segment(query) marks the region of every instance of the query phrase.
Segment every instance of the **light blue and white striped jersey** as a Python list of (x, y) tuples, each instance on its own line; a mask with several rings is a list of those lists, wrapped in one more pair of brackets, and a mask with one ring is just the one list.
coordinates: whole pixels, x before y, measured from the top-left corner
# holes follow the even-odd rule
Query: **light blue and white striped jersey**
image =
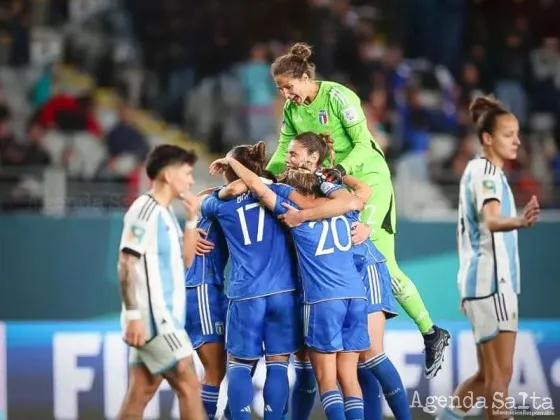
[[(186, 309), (186, 297), (184, 273), (182, 230), (171, 208), (167, 208), (161, 205), (149, 194), (144, 194), (135, 200), (125, 215), (124, 220), (124, 227), (119, 250), (137, 256), (139, 260), (134, 268), (134, 277), (136, 284), (136, 291), (139, 307), (148, 337), (152, 337), (158, 334), (163, 334), (183, 328)], [(121, 320), (124, 326), (123, 318), (125, 310), (123, 305)]]
[(517, 211), (513, 196), (506, 177), (502, 170), (484, 158), (475, 158), (469, 162), (461, 179), (459, 204), (457, 237), (459, 258), (458, 284), (461, 298), (482, 298), (493, 294), (500, 290), (509, 289), (516, 293), (520, 293), (520, 276), (517, 231), (491, 233), (483, 221), (482, 210), (485, 203), (492, 200), (500, 201), (501, 215), (505, 217), (517, 217)]

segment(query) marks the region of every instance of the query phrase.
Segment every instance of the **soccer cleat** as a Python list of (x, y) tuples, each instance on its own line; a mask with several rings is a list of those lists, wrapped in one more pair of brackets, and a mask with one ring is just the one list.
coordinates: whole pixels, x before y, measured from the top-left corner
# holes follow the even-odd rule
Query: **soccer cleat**
[(425, 344), (425, 376), (428, 380), (434, 378), (441, 368), (444, 360), (444, 354), (445, 348), (449, 345), (450, 335), (448, 331), (434, 325), (433, 328), (434, 332), (434, 336), (424, 340)]

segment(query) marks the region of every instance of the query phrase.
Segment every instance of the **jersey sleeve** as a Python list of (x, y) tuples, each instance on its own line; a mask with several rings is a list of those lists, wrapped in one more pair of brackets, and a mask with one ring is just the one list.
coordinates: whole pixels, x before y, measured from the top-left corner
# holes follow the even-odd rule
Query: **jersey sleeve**
[(336, 164), (341, 165), (348, 174), (353, 174), (362, 166), (367, 163), (366, 161), (371, 155), (371, 151), (375, 144), (368, 127), (366, 118), (362, 108), (360, 99), (355, 93), (348, 89), (340, 89), (335, 87), (329, 92), (330, 98), (330, 106), (333, 112), (339, 119), (343, 128), (352, 142), (352, 151), (340, 162)]
[(215, 218), (218, 210), (219, 200), (217, 197), (217, 192), (214, 192), (206, 197), (203, 201), (201, 205), (201, 216), (208, 219), (211, 218)]
[(269, 185), (269, 187), (276, 195), (281, 197), (287, 200), (289, 196), (292, 191), (294, 191), (294, 188), (286, 184), (280, 183), (277, 183)]
[(141, 198), (144, 202), (135, 202), (126, 214), (124, 218), (124, 226), (121, 239), (119, 251), (140, 257), (146, 253), (149, 245), (153, 238), (157, 229), (157, 224), (159, 212), (159, 207), (153, 199), (149, 198), (145, 199)]
[(473, 186), (477, 210), (480, 214), (485, 203), (494, 200), (501, 201), (502, 193), (502, 184), (499, 173), (496, 167), (489, 162), (486, 162), (476, 170), (476, 174), (473, 178)]
[(342, 185), (329, 182), (322, 182), (320, 186), (321, 191), (324, 195), (325, 197), (329, 198), (334, 192), (345, 188)]
[(285, 162), (288, 151), (288, 146), (290, 142), (298, 133), (292, 123), (289, 105), (290, 101), (286, 101), (283, 111), (283, 117), (277, 149), (272, 156), (266, 168), (275, 175), (277, 175), (285, 169)]
[(297, 205), (288, 199), (280, 196), (280, 195), (275, 196), (277, 197), (273, 212), (276, 215), (280, 215), (284, 214), (289, 210), (283, 206), (281, 205), (284, 203), (288, 204), (288, 205), (297, 209), (299, 209)]

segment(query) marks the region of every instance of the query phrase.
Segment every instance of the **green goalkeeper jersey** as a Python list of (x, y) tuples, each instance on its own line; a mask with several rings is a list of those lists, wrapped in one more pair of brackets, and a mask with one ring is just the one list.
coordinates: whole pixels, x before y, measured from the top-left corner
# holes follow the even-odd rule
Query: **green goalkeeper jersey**
[(369, 185), (374, 185), (383, 180), (390, 178), (390, 172), (383, 153), (369, 131), (359, 97), (351, 90), (340, 84), (333, 82), (321, 81), (318, 93), (315, 99), (309, 104), (298, 105), (290, 100), (286, 101), (283, 112), (283, 119), (279, 144), (267, 167), (272, 173), (277, 174), (284, 171), (289, 142), (298, 134), (310, 131), (316, 133), (328, 132), (334, 140), (334, 149), (336, 156), (336, 164), (342, 166), (347, 173), (363, 180), (367, 178)]

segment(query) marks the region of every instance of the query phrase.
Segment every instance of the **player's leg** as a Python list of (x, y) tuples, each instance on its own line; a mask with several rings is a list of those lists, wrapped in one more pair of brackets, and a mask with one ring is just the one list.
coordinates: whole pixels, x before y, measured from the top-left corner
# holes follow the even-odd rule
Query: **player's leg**
[[(502, 392), (506, 396), (512, 372), (513, 357), (517, 327), (517, 300), (515, 295), (495, 294), (487, 298), (472, 300), (465, 300), (463, 306), (471, 324), (475, 340), (477, 344), (478, 372), (458, 386), (454, 396), (458, 403), (453, 409), (445, 409), (439, 417), (442, 420), (454, 420), (465, 417), (471, 406), (460, 405), (470, 401), (466, 396), (472, 395), (475, 402), (477, 397), (484, 396), (487, 401), (492, 401), (496, 392)], [(487, 414), (489, 419), (505, 419), (509, 417), (508, 413), (493, 413), (490, 406)]]
[(209, 419), (213, 419), (216, 413), (220, 387), (226, 371), (226, 355), (224, 347), (225, 313), (225, 296), (222, 288), (212, 284), (203, 284), (196, 287), (187, 289), (187, 311), (185, 328), (204, 367), (205, 374), (201, 381), (202, 389), (201, 393), (204, 406)]
[(308, 420), (315, 402), (317, 390), (317, 384), (310, 359), (308, 349), (305, 348), (294, 355), (294, 363), (296, 378), (292, 392), (291, 405), (291, 418), (301, 420)]
[(263, 354), (262, 345), (263, 341), (264, 321), (266, 313), (266, 301), (264, 297), (244, 300), (229, 301), (226, 330), (226, 346), (229, 357), (227, 373), (228, 379), (228, 399), (229, 411), (233, 420), (249, 420), (251, 416), (254, 391), (252, 381), (252, 370)]
[[(397, 420), (412, 419), (405, 388), (398, 371), (384, 351), (383, 342), (386, 314), (381, 311), (368, 315), (368, 328), (371, 344), (370, 348), (360, 354), (360, 361), (359, 370), (362, 376), (367, 375), (371, 375), (379, 384), (387, 402)], [(381, 404), (373, 410), (370, 406), (369, 398), (370, 394), (366, 394), (364, 390), (364, 400), (366, 401), (367, 419), (369, 420), (372, 413), (375, 419), (381, 414)]]
[(338, 378), (344, 397), (344, 401), (347, 418), (357, 419), (364, 418), (364, 404), (362, 392), (358, 378), (358, 362), (360, 353), (370, 348), (371, 345), (368, 332), (368, 314), (369, 302), (364, 299), (349, 299), (345, 301), (347, 305), (347, 309), (343, 324), (341, 329), (341, 333), (344, 353), (338, 353), (337, 373)]
[(301, 332), (302, 328), (300, 304), (296, 293), (289, 292), (272, 295), (265, 298), (267, 306), (264, 327), (264, 343), (266, 359), (267, 373), (263, 392), (265, 407), (264, 420), (278, 420), (282, 418), (289, 396), (288, 365), (290, 355), (295, 353), (302, 348), (303, 343)]
[(398, 371), (384, 352), (383, 339), (386, 319), (396, 316), (394, 297), (391, 291), (391, 278), (385, 263), (374, 263), (365, 267), (366, 272), (364, 278), (368, 299), (368, 331), (371, 344), (370, 348), (360, 354), (359, 377), (364, 395), (366, 419), (379, 419), (381, 415), (381, 402), (379, 396), (379, 383), (387, 401), (396, 419), (410, 419), (411, 415), (404, 385)]
[(131, 349), (130, 357), (131, 363), (129, 370), (129, 380), (127, 392), (117, 416), (117, 420), (142, 420), (145, 408), (159, 387), (163, 378), (161, 375), (152, 375), (148, 369), (142, 364), (137, 354), (136, 349)]
[(449, 333), (445, 330), (435, 326), (415, 285), (405, 274), (398, 265), (395, 254), (396, 210), (394, 194), (390, 180), (384, 183), (372, 186), (373, 193), (362, 214), (362, 221), (372, 226), (372, 234), (371, 238), (381, 253), (385, 256), (392, 280), (393, 292), (398, 302), (417, 325), (424, 338), (426, 354), (425, 369), (425, 375), (431, 379), (441, 367), (444, 350), (449, 340)]
[(191, 342), (185, 330), (173, 330), (169, 322), (166, 324), (170, 330), (159, 334), (142, 347), (137, 349), (142, 361), (153, 375), (163, 375), (178, 396), (180, 415), (181, 420), (186, 419), (203, 419), (205, 415), (201, 398), (200, 383), (194, 365), (192, 356), (194, 352)]
[(347, 310), (347, 300), (331, 300), (304, 306), (304, 336), (305, 344), (309, 349), (309, 354), (319, 389), (321, 403), (328, 420), (345, 420), (344, 401), (338, 387), (336, 361), (338, 352), (343, 350), (342, 329)]
[(201, 392), (200, 383), (194, 366), (193, 357), (189, 356), (178, 361), (173, 368), (167, 370), (162, 374), (176, 393), (178, 397), (180, 416), (180, 420), (202, 420), (206, 418), (205, 411), (201, 397)]

